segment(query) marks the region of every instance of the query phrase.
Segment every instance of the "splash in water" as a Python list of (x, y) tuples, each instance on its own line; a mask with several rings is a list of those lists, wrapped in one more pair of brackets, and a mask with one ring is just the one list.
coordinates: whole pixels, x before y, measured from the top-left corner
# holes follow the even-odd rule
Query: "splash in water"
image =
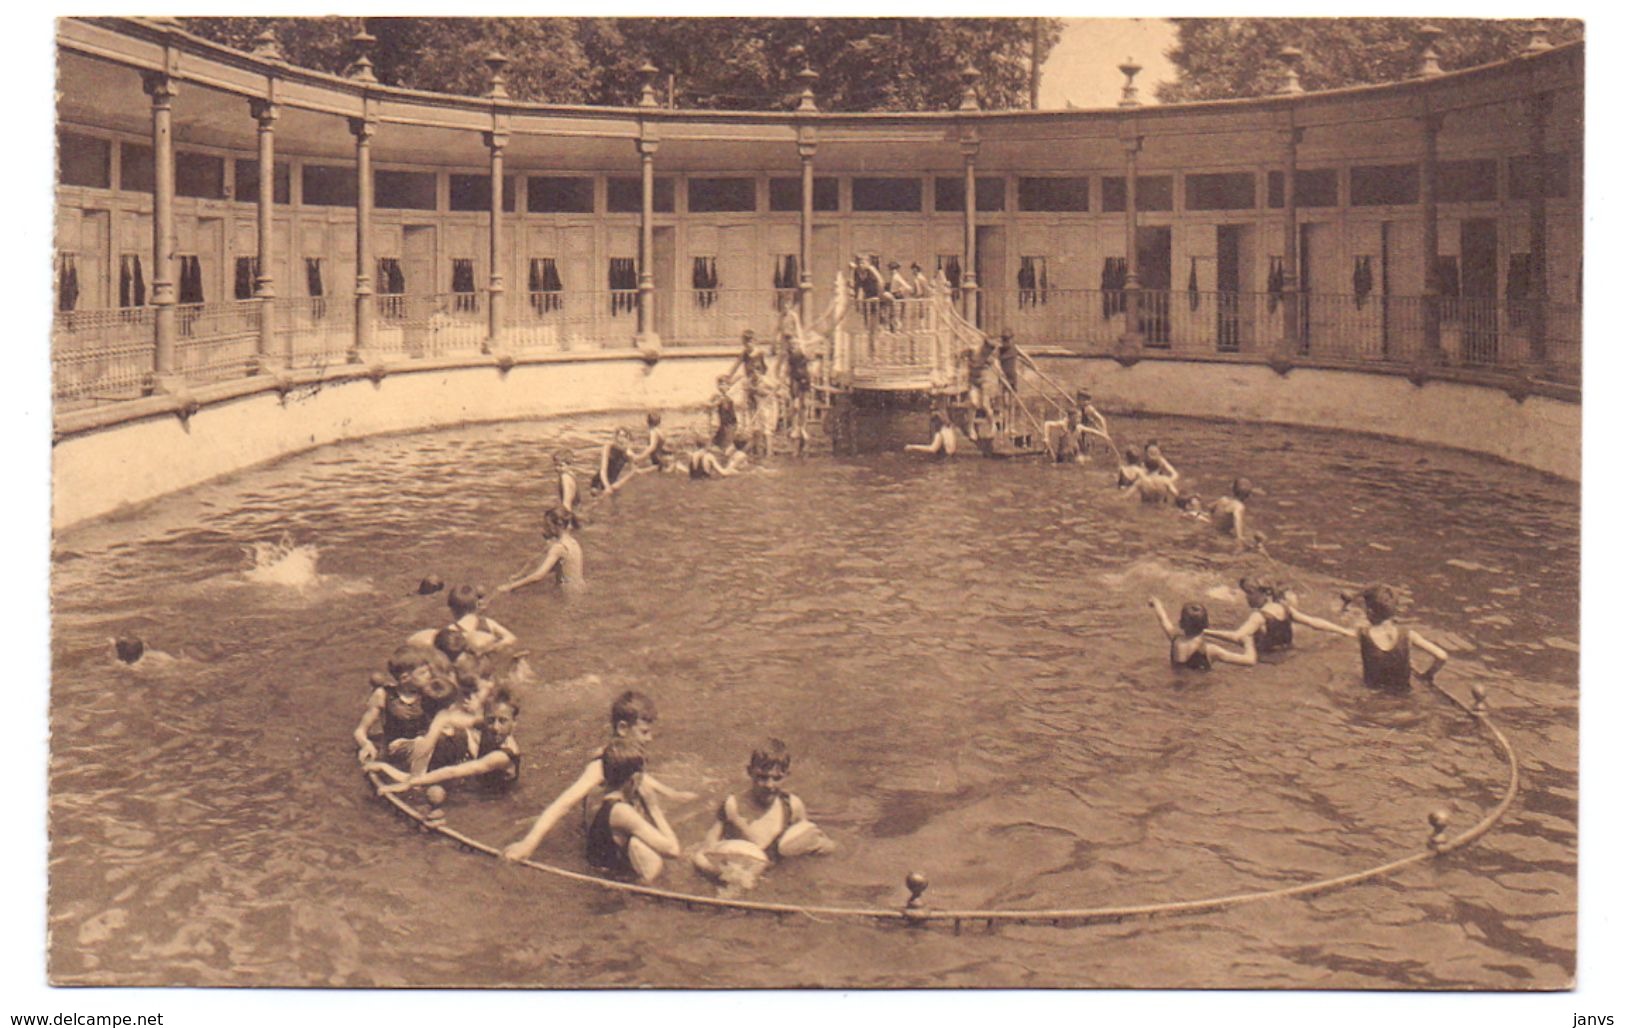
[(244, 572), (245, 579), (253, 583), (297, 588), (304, 588), (316, 584), (320, 579), (317, 569), (320, 551), (312, 544), (295, 544), (290, 535), (285, 534), (275, 543), (257, 542), (244, 549), (252, 561), (252, 566)]

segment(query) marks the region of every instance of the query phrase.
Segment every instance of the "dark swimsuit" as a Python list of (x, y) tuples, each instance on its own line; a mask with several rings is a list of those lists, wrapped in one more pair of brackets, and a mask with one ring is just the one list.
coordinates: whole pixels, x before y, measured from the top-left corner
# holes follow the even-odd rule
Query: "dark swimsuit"
[(609, 482), (604, 481), (602, 473), (595, 473), (590, 487), (595, 491), (604, 491), (609, 484), (619, 480), (622, 472), (630, 461), (629, 453), (623, 448), (617, 445), (612, 445), (609, 452), (607, 462), (607, 468), (609, 475)]
[(487, 741), (490, 737), (488, 733), (482, 732), (480, 743), (473, 759), (479, 759), (492, 753), (502, 751), (507, 753), (510, 762), (506, 768), (492, 770), (475, 776), (475, 783), (485, 792), (500, 793), (510, 789), (517, 781), (520, 774), (522, 755), (514, 750), (507, 748), (512, 738), (493, 746)]
[(1368, 687), (1393, 692), (1408, 692), (1410, 688), (1410, 644), (1409, 633), (1402, 631), (1394, 648), (1386, 650), (1379, 647), (1371, 637), (1369, 628), (1360, 628), (1358, 638), (1362, 660), (1364, 682)]
[(400, 739), (411, 739), (420, 735), (427, 729), (430, 718), (425, 701), (421, 697), (417, 711), (409, 715), (398, 713), (393, 709), (395, 696), (392, 690), (387, 692), (382, 714), (382, 739), (386, 749), (390, 743)]
[(731, 445), (738, 421), (735, 405), (731, 399), (724, 397), (717, 405), (718, 426), (713, 438), (713, 445), (726, 449)]
[(1200, 646), (1182, 661), (1177, 659), (1171, 641), (1170, 646), (1170, 656), (1171, 662), (1177, 668), (1183, 668), (1191, 670), (1206, 671), (1211, 670), (1211, 661), (1207, 654), (1205, 645)]
[(811, 389), (810, 363), (807, 357), (803, 354), (792, 352), (787, 355), (787, 374), (790, 396), (797, 398), (805, 396)]
[(1260, 609), (1260, 614), (1265, 618), (1265, 623), (1255, 634), (1255, 645), (1258, 652), (1262, 653), (1276, 651), (1290, 647), (1293, 642), (1293, 623), (1290, 616), (1283, 618), (1274, 618)]
[[(586, 856), (589, 865), (612, 876), (637, 878), (638, 874), (631, 862), (628, 850), (630, 845), (624, 846), (617, 843), (610, 821), (613, 808), (628, 801), (619, 798), (602, 802), (588, 829), (586, 839)], [(647, 809), (639, 805), (636, 809), (647, 818)]]

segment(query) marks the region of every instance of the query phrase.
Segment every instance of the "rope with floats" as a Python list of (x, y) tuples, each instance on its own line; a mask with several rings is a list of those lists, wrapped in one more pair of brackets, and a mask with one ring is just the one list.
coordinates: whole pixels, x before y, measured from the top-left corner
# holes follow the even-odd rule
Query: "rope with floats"
[[(517, 861), (518, 865), (566, 880), (695, 910), (702, 909), (809, 918), (814, 921), (841, 920), (887, 924), (951, 926), (957, 935), (965, 925), (983, 924), (988, 929), (1005, 924), (1069, 927), (1215, 912), (1252, 903), (1319, 894), (1380, 878), (1469, 846), (1490, 831), (1509, 810), (1520, 789), (1520, 763), (1513, 747), (1489, 716), (1486, 690), (1480, 682), (1472, 685), (1473, 702), (1468, 704), (1428, 679), (1428, 686), (1473, 718), (1487, 732), (1497, 752), (1507, 766), (1507, 785), (1499, 801), (1472, 826), (1452, 837), (1448, 832), (1450, 813), (1441, 807), (1428, 814), (1430, 833), (1425, 848), (1369, 868), (1298, 885), (1191, 900), (1105, 907), (1019, 910), (933, 909), (923, 901), (930, 882), (922, 872), (910, 872), (903, 881), (910, 898), (897, 909), (809, 905), (703, 896), (599, 877), (533, 860)], [(452, 829), (438, 813), (421, 811), (394, 793), (380, 793), (397, 812), (426, 831), (436, 832), (466, 850), (505, 860), (501, 850)], [(374, 772), (365, 773), (375, 789), (383, 784)]]

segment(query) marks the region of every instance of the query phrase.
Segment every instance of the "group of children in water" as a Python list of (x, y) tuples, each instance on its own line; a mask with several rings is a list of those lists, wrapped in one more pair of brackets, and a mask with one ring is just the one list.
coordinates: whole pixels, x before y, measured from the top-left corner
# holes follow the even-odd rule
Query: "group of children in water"
[[(443, 627), (415, 632), (390, 658), (386, 672), (372, 675), (366, 709), (352, 734), (363, 769), (389, 781), (379, 787), (386, 794), (423, 788), (435, 820), (449, 784), (462, 783), (497, 795), (511, 789), (519, 778), (523, 757), (514, 735), (521, 708), (509, 688), (498, 683), (497, 667), (516, 658), (514, 633), (481, 611), (484, 595), (466, 584), (448, 592), (451, 621)], [(687, 803), (699, 795), (669, 788), (647, 772), (657, 713), (652, 698), (630, 690), (615, 700), (610, 712), (610, 739), (592, 755), (579, 777), (544, 810), (521, 840), (506, 847), (505, 857), (525, 861), (554, 826), (580, 803), (586, 830), (586, 861), (610, 876), (647, 883), (661, 875), (665, 861), (685, 854), (661, 802)], [(835, 844), (807, 818), (804, 802), (783, 788), (791, 766), (791, 752), (781, 740), (769, 738), (753, 749), (746, 770), (752, 787), (722, 800), (713, 826), (690, 854), (695, 868), (735, 892), (752, 887), (762, 871), (785, 856), (832, 852)], [(544, 573), (540, 571), (505, 586), (514, 589)]]

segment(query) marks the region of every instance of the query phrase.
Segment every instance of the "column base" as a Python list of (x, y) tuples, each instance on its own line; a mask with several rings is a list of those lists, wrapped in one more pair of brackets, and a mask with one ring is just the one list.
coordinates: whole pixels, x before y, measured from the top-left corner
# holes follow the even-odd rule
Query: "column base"
[(662, 339), (657, 332), (649, 331), (637, 335), (633, 341), (639, 352), (639, 356), (647, 363), (651, 365), (659, 361), (663, 353)]

